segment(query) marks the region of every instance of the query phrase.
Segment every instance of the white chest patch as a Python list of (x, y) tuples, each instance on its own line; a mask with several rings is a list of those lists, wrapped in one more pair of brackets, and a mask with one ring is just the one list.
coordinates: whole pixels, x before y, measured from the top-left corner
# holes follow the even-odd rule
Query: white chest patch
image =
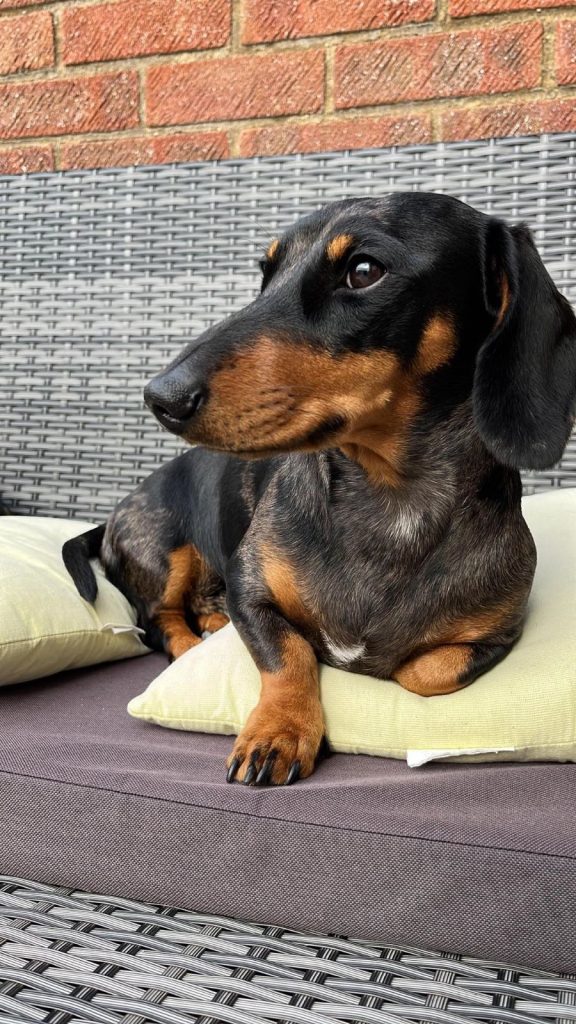
[(408, 509), (405, 509), (400, 511), (390, 527), (390, 531), (394, 539), (399, 542), (404, 541), (409, 542), (415, 538), (420, 530), (421, 522), (421, 518), (420, 514)]
[(351, 664), (360, 658), (365, 654), (366, 648), (364, 643), (351, 646), (347, 646), (339, 644), (334, 641), (322, 630), (322, 637), (326, 646), (336, 663), (343, 666)]

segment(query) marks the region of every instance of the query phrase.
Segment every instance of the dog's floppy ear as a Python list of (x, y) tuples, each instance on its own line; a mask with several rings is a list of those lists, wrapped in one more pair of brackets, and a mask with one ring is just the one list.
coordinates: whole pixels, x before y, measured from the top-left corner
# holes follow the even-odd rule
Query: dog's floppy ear
[(543, 265), (527, 227), (523, 225), (510, 228), (498, 220), (490, 220), (487, 228), (484, 258), (484, 298), (488, 314), (494, 318), (494, 326), (478, 352), (474, 382), (473, 399), (476, 424), (486, 446), (501, 463), (517, 469), (545, 469), (560, 459), (572, 429), (576, 399), (576, 319), (569, 303), (558, 291)]

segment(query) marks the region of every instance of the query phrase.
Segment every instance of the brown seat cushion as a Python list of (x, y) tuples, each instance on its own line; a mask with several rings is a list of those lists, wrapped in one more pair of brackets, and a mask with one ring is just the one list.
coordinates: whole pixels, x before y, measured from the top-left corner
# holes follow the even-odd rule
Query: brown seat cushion
[(576, 764), (531, 764), (435, 765), (414, 770), (399, 761), (338, 754), (324, 762), (313, 777), (291, 788), (253, 789), (225, 783), (224, 763), (230, 738), (170, 731), (129, 718), (124, 707), (166, 664), (160, 656), (151, 656), (52, 677), (46, 684), (28, 684), (0, 691), (0, 872), (213, 913), (309, 930), (378, 939), (397, 945), (423, 946), (554, 970), (576, 972)]

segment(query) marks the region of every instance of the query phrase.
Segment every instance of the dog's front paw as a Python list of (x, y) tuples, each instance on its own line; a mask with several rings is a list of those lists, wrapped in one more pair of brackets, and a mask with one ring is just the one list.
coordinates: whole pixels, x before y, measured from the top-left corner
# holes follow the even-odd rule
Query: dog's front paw
[(227, 779), (230, 783), (236, 780), (246, 785), (289, 785), (312, 774), (320, 751), (323, 745), (324, 721), (319, 701), (314, 701), (297, 710), (260, 704), (255, 708), (237, 739), (227, 763), (228, 769)]

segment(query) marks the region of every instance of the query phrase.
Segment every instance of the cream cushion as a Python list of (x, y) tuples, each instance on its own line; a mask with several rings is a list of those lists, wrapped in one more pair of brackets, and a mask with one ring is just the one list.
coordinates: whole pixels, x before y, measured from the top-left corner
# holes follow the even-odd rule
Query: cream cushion
[[(427, 698), (405, 691), (397, 684), (322, 666), (320, 672), (321, 697), (325, 713), (329, 744), (337, 751), (407, 758), (412, 766), (435, 758), (574, 761), (576, 752), (576, 489), (558, 490), (524, 499), (524, 512), (538, 547), (538, 564), (524, 635), (506, 659), (470, 686), (455, 694)], [(173, 663), (127, 706), (132, 716), (170, 728), (236, 735), (259, 696), (259, 672), (231, 624)]]
[(64, 670), (148, 653), (140, 638), (134, 611), (123, 595), (106, 579), (98, 563), (93, 563), (98, 577), (99, 593), (94, 608), (80, 597), (62, 561), (61, 551), (64, 540), (90, 529), (92, 524), (53, 518), (2, 516), (0, 520), (0, 686), (42, 678)]

